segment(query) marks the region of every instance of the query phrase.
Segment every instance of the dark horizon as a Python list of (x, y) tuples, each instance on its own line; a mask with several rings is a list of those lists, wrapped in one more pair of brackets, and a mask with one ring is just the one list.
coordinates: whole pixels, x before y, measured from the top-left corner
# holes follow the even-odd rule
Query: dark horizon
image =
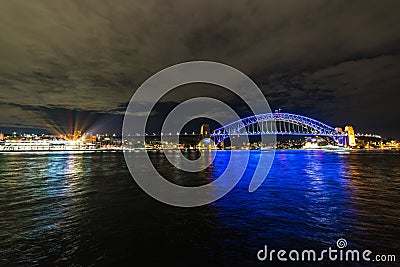
[[(227, 5), (210, 1), (180, 2), (149, 1), (143, 2), (119, 0), (111, 4), (106, 1), (86, 2), (75, 1), (63, 2), (3, 2), (0, 11), (2, 25), (0, 50), (2, 54), (0, 65), (0, 130), (4, 132), (8, 129), (60, 131), (69, 132), (77, 128), (100, 132), (120, 132), (124, 111), (135, 90), (151, 75), (171, 65), (194, 60), (208, 60), (227, 64), (247, 74), (261, 89), (273, 110), (280, 108), (284, 111), (314, 118), (334, 127), (352, 125), (356, 132), (379, 134), (383, 137), (400, 138), (398, 123), (400, 116), (398, 105), (400, 83), (399, 44), (400, 29), (397, 11), (400, 5), (397, 1), (370, 2), (360, 1), (318, 1), (252, 2), (234, 1)], [(187, 86), (164, 98), (153, 116), (157, 118), (181, 101), (194, 96), (199, 90), (205, 95), (216, 95), (214, 87)], [(219, 96), (233, 106), (239, 103), (224, 92)]]

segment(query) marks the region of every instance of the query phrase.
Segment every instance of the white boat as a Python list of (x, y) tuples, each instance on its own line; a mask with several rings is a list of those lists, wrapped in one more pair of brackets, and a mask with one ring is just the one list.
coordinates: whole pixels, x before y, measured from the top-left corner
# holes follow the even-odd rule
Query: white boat
[(19, 141), (5, 141), (0, 144), (0, 152), (29, 152), (52, 151), (86, 151), (95, 149), (95, 144), (79, 142), (77, 141), (55, 140), (48, 140), (28, 141), (23, 140)]
[(304, 146), (301, 148), (306, 149), (320, 149), (323, 147), (321, 146), (320, 146), (316, 143), (306, 142)]
[(349, 151), (353, 150), (352, 148), (348, 148), (340, 146), (328, 145), (323, 147), (321, 148), (323, 148), (325, 152), (338, 152), (342, 153), (344, 152), (348, 153)]
[(343, 147), (344, 146), (330, 145), (320, 146), (316, 143), (307, 142), (303, 147), (303, 149), (312, 149), (322, 150), (328, 152), (348, 152), (354, 149), (351, 148)]

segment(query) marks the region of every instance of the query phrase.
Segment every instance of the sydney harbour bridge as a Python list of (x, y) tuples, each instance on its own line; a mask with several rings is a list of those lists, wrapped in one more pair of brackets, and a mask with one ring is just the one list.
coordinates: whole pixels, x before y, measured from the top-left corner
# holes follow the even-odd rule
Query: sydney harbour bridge
[[(168, 136), (174, 137), (179, 136), (179, 143), (181, 144), (197, 146), (202, 139), (206, 138), (210, 138), (211, 142), (216, 146), (223, 146), (225, 140), (231, 137), (244, 136), (278, 135), (295, 136), (317, 136), (329, 138), (334, 143), (340, 146), (355, 146), (355, 134), (352, 126), (347, 126), (343, 129), (338, 127), (333, 127), (325, 123), (309, 117), (295, 114), (278, 112), (270, 112), (251, 116), (230, 123), (219, 128), (211, 130), (207, 124), (201, 126), (200, 134), (181, 134), (173, 134), (169, 133), (159, 134), (146, 134), (146, 141), (155, 142), (161, 139), (168, 140)], [(136, 136), (143, 136), (138, 134)]]
[(270, 112), (270, 113), (259, 114), (241, 119), (214, 130), (210, 133), (210, 137), (212, 137), (215, 145), (219, 145), (227, 138), (231, 136), (254, 135), (291, 135), (314, 136), (324, 136), (329, 137), (336, 143), (340, 145), (348, 145), (352, 144), (354, 136), (354, 131), (351, 126), (347, 126), (345, 132), (340, 128), (335, 128), (315, 119), (295, 114), (275, 112), (275, 113)]

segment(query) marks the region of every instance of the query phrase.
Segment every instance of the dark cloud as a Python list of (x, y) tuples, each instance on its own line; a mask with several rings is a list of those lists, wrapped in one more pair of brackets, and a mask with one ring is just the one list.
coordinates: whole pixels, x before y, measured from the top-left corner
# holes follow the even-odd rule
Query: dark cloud
[[(0, 123), (4, 126), (45, 127), (50, 121), (62, 128), (62, 116), (51, 115), (72, 112), (91, 115), (93, 122), (114, 120), (116, 126), (120, 121), (126, 105), (136, 88), (152, 74), (170, 65), (191, 60), (211, 60), (228, 64), (248, 74), (262, 88), (272, 107), (303, 114), (323, 120), (332, 125), (353, 124), (358, 130), (400, 137), (398, 126), (400, 111), (396, 108), (399, 97), (399, 45), (400, 29), (397, 12), (400, 6), (397, 1), (233, 1), (226, 2), (208, 1), (130, 1), (126, 0), (106, 1), (40, 1), (2, 1), (0, 5), (0, 91)], [(183, 99), (190, 95), (189, 89), (178, 95)]]

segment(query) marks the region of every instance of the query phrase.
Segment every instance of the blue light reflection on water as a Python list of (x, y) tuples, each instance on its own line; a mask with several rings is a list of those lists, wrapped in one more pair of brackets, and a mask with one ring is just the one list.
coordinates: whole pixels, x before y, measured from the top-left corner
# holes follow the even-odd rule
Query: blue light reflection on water
[[(399, 251), (399, 243), (395, 240), (399, 233), (399, 189), (400, 181), (399, 154), (385, 155), (379, 152), (377, 158), (369, 154), (350, 154), (329, 153), (322, 151), (277, 151), (273, 166), (262, 186), (255, 193), (246, 193), (254, 166), (250, 165), (248, 171), (234, 190), (224, 198), (212, 205), (218, 208), (218, 222), (224, 225), (225, 233), (231, 232), (224, 239), (232, 251), (254, 251), (254, 247), (263, 247), (266, 243), (272, 248), (322, 249), (335, 246), (335, 240), (345, 237), (353, 249), (368, 249), (389, 252)], [(240, 243), (229, 242), (231, 235), (239, 235)], [(254, 152), (252, 156), (257, 157), (259, 152)]]
[[(277, 151), (274, 163), (264, 183), (253, 193), (248, 192), (249, 183), (260, 153), (269, 153), (254, 151), (244, 176), (234, 190), (218, 201), (200, 208), (186, 209), (167, 206), (154, 200), (141, 191), (131, 178), (120, 153), (95, 153), (73, 154), (63, 153), (36, 155), (22, 154), (0, 155), (0, 264), (14, 265), (49, 264), (69, 265), (74, 264), (109, 264), (138, 261), (142, 258), (148, 259), (153, 251), (160, 251), (160, 257), (152, 260), (161, 265), (167, 262), (177, 265), (187, 265), (194, 261), (219, 265), (256, 264), (255, 252), (266, 244), (272, 248), (309, 248), (321, 249), (333, 246), (338, 238), (345, 237), (352, 248), (361, 248), (393, 253), (400, 250), (398, 241), (400, 214), (399, 207), (400, 177), (399, 154), (371, 153), (336, 154), (319, 151)], [(216, 179), (226, 166), (230, 151), (219, 151), (213, 165), (199, 173), (188, 174), (173, 170), (159, 153), (149, 153), (159, 168), (172, 173), (171, 180), (190, 185)]]
[[(213, 204), (219, 208), (220, 222), (228, 225), (242, 225), (245, 235), (249, 235), (251, 230), (253, 236), (248, 246), (254, 248), (254, 241), (261, 246), (267, 242), (278, 247), (314, 247), (321, 244), (330, 245), (337, 239), (346, 234), (346, 228), (349, 224), (348, 217), (354, 214), (354, 208), (351, 204), (352, 191), (348, 186), (348, 181), (344, 176), (346, 169), (346, 164), (341, 155), (333, 153), (327, 154), (321, 151), (307, 151), (300, 160), (298, 153), (285, 151), (284, 153), (278, 151), (272, 168), (267, 178), (259, 189), (253, 193), (246, 192), (253, 171), (255, 167), (250, 164), (247, 172), (238, 185), (228, 196)], [(254, 157), (257, 157), (258, 152), (254, 152)]]

